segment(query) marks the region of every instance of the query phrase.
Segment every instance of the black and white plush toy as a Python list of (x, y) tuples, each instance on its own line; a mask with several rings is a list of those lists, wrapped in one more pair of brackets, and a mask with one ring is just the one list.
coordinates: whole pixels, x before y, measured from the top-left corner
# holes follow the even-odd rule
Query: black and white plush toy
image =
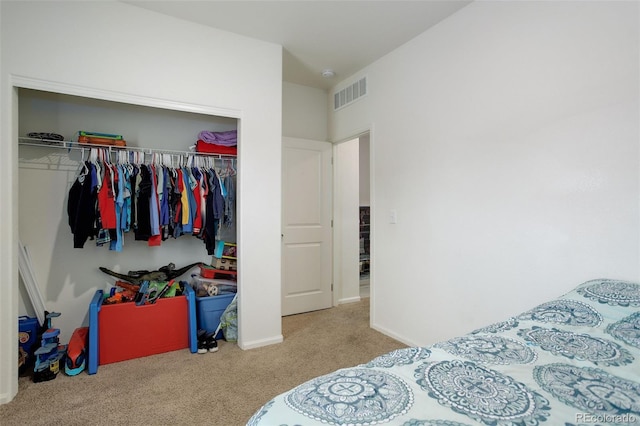
[(219, 294), (219, 289), (217, 285), (212, 283), (208, 283), (204, 282), (206, 283), (198, 283), (197, 285), (196, 292), (196, 296), (199, 297), (215, 296)]
[(219, 294), (219, 289), (217, 285), (208, 283), (207, 286), (207, 292), (208, 296), (215, 296)]

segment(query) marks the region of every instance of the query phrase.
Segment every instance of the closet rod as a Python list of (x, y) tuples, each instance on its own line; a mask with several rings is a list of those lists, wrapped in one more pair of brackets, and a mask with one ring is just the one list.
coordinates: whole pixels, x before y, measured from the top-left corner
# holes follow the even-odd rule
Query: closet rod
[(19, 137), (19, 145), (55, 148), (63, 148), (68, 150), (77, 149), (103, 148), (108, 150), (110, 155), (112, 152), (129, 151), (138, 151), (146, 154), (161, 153), (177, 155), (194, 156), (204, 156), (222, 159), (228, 158), (233, 160), (238, 156), (229, 154), (220, 154), (189, 151), (182, 151), (162, 149), (155, 149), (125, 146), (119, 146), (96, 144), (83, 144), (78, 142), (68, 141), (62, 141), (23, 137)]

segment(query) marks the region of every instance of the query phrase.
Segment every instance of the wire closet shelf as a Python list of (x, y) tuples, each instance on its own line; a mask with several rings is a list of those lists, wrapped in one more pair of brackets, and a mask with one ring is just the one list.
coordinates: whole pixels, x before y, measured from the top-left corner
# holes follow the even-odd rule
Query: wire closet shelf
[(150, 148), (145, 148), (130, 146), (121, 146), (98, 144), (90, 144), (71, 141), (63, 141), (37, 138), (27, 137), (19, 137), (19, 145), (66, 149), (67, 151), (74, 150), (90, 151), (92, 149), (100, 149), (106, 151), (111, 158), (111, 154), (121, 155), (129, 152), (155, 156), (157, 153), (158, 157), (169, 155), (173, 159), (180, 163), (187, 161), (194, 158), (222, 159), (235, 160), (238, 156), (229, 154), (221, 154), (201, 152)]

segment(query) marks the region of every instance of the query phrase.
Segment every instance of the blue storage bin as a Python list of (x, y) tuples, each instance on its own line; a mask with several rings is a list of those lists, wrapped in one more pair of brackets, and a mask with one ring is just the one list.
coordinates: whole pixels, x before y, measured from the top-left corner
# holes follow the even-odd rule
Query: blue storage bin
[[(197, 322), (199, 329), (204, 329), (208, 332), (214, 332), (218, 327), (220, 322), (220, 318), (224, 311), (234, 298), (235, 293), (229, 293), (206, 297), (196, 297)], [(223, 339), (222, 329), (216, 334), (216, 339)]]

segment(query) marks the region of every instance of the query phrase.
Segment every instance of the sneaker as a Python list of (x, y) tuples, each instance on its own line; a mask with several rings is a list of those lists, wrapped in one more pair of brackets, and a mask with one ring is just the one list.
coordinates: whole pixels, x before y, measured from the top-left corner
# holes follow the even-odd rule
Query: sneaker
[(214, 352), (218, 351), (218, 348), (216, 340), (214, 336), (210, 336), (208, 340), (207, 341), (207, 348), (209, 352)]
[(208, 352), (208, 348), (207, 335), (206, 330), (198, 330), (197, 336), (198, 340), (198, 343), (197, 348), (198, 353), (203, 354)]

